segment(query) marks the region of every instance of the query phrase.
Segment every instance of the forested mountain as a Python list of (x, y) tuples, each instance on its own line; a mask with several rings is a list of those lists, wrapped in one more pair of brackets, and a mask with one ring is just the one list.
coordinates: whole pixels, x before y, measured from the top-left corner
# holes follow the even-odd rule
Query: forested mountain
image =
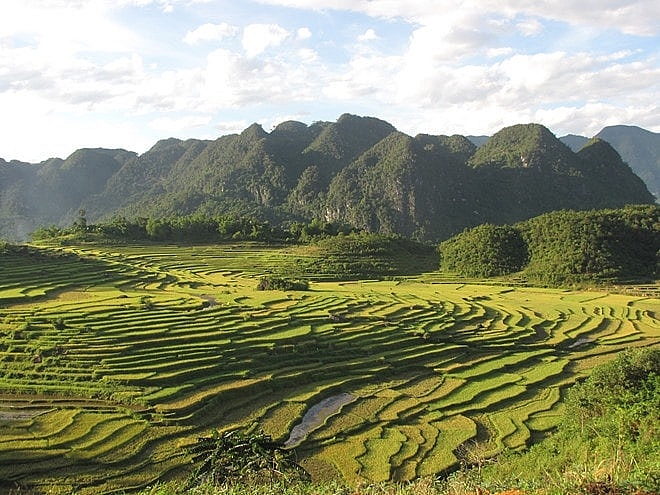
[(588, 143), (589, 139), (588, 137), (573, 134), (569, 134), (564, 136), (560, 137), (560, 140), (575, 152), (579, 151), (580, 149)]
[(66, 159), (53, 158), (38, 164), (28, 164), (16, 161), (8, 162), (0, 159), (0, 238), (21, 239), (40, 226), (55, 224), (69, 224), (77, 218), (87, 199), (103, 191), (109, 182), (122, 168), (125, 164), (136, 157), (136, 153), (118, 149), (79, 149)]
[(644, 180), (652, 194), (660, 201), (660, 133), (656, 133), (634, 126), (607, 126), (595, 136), (609, 142), (632, 168), (637, 175)]
[(501, 130), (478, 148), (466, 136), (405, 135), (383, 120), (344, 114), (335, 122), (317, 122), (311, 125), (291, 121), (280, 124), (269, 133), (256, 123), (240, 133), (221, 137), (213, 141), (168, 139), (160, 141), (141, 156), (124, 150), (80, 149), (64, 160), (55, 158), (38, 164), (0, 161), (0, 237), (15, 240), (40, 226), (72, 224), (84, 210), (88, 223), (120, 216), (155, 218), (187, 214), (251, 216), (276, 222), (318, 219), (323, 221), (344, 222), (367, 230), (408, 235), (421, 239), (440, 240), (483, 222), (514, 222), (557, 209), (615, 208), (631, 203), (653, 203), (654, 197), (609, 144), (600, 140), (591, 141), (576, 154), (543, 126), (532, 124), (511, 126)]
[(470, 136), (466, 136), (468, 140), (472, 142), (475, 146), (479, 147), (483, 145), (489, 138), (489, 136), (483, 135), (468, 135)]
[[(595, 137), (606, 141), (612, 145), (631, 168), (646, 184), (649, 190), (657, 200), (660, 200), (660, 134), (651, 132), (636, 126), (617, 125), (603, 128)], [(559, 138), (574, 151), (580, 150), (590, 140), (584, 136), (569, 135)]]

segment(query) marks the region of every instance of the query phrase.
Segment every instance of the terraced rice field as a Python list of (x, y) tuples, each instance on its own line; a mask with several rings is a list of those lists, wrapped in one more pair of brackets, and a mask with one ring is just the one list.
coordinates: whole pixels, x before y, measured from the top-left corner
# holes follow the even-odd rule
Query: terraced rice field
[(462, 462), (524, 447), (556, 426), (562, 391), (597, 364), (625, 347), (656, 345), (660, 342), (660, 300), (651, 297), (461, 283), (430, 274), (403, 280), (342, 282), (313, 281), (308, 292), (255, 291), (260, 275), (286, 270), (307, 254), (291, 249), (238, 245), (182, 247), (144, 246), (77, 249), (83, 260), (73, 257), (2, 260), (0, 280), (0, 492), (21, 483), (47, 487), (51, 493), (103, 493), (143, 486), (156, 480), (185, 475), (188, 463), (184, 447), (214, 428), (252, 427), (285, 441), (307, 412), (327, 398), (341, 397), (336, 406), (320, 407), (324, 411), (294, 443), (301, 464), (317, 479), (340, 477), (346, 480), (401, 480), (449, 471)]

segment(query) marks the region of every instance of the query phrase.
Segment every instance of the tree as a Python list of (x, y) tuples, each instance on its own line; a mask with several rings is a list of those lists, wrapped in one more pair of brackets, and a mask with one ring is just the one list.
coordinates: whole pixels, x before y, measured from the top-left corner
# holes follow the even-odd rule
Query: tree
[(87, 229), (87, 224), (86, 213), (85, 209), (80, 209), (78, 213), (78, 218), (75, 224), (78, 229), (84, 231)]
[(163, 240), (169, 237), (171, 230), (170, 225), (165, 221), (151, 218), (147, 220), (146, 227), (146, 231), (149, 237), (156, 240)]

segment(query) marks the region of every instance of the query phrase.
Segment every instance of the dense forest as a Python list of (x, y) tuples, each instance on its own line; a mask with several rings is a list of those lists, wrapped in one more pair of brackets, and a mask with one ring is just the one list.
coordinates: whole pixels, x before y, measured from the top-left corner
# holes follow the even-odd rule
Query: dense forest
[(0, 238), (23, 241), (35, 229), (68, 226), (83, 215), (91, 222), (109, 222), (119, 218), (162, 218), (197, 215), (251, 218), (289, 229), (290, 225), (318, 220), (384, 234), (398, 234), (424, 241), (442, 241), (467, 228), (489, 222), (497, 224), (518, 222), (552, 210), (618, 208), (628, 204), (655, 203), (653, 194), (611, 145), (601, 139), (588, 140), (577, 153), (539, 124), (514, 125), (501, 130), (479, 147), (464, 136), (405, 135), (383, 120), (344, 114), (335, 122), (317, 122), (310, 125), (291, 121), (280, 124), (269, 133), (255, 123), (239, 134), (223, 136), (213, 141), (168, 139), (157, 142), (150, 150), (140, 155), (121, 149), (79, 149), (66, 159), (54, 158), (38, 164), (0, 161)]
[(660, 206), (630, 206), (619, 210), (567, 211), (555, 211), (512, 225), (501, 225), (485, 224), (466, 231), (440, 244), (441, 263), (442, 269), (472, 277), (489, 277), (515, 274), (532, 282), (555, 286), (586, 282), (624, 282), (632, 280), (652, 281), (660, 275)]

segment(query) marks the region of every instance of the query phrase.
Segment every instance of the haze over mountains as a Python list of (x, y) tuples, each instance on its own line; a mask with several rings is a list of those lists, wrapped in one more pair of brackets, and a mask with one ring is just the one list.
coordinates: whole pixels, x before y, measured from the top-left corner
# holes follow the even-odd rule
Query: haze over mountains
[(191, 214), (216, 215), (222, 214), (249, 215), (277, 222), (318, 220), (343, 222), (373, 231), (401, 234), (427, 240), (442, 240), (466, 228), (486, 222), (507, 224), (558, 209), (616, 208), (631, 203), (653, 203), (659, 192), (660, 135), (639, 128), (619, 126), (605, 128), (594, 140), (569, 135), (560, 140), (538, 123), (506, 127), (477, 146), (465, 136), (405, 135), (383, 120), (344, 114), (335, 122), (317, 122), (311, 125), (290, 121), (281, 123), (269, 133), (255, 123), (240, 134), (223, 136), (213, 141), (163, 139), (142, 155), (120, 149), (79, 149), (65, 159), (55, 158), (36, 164), (0, 160), (0, 238), (20, 240), (40, 226), (72, 224), (84, 209), (89, 223), (116, 217), (160, 217)]

